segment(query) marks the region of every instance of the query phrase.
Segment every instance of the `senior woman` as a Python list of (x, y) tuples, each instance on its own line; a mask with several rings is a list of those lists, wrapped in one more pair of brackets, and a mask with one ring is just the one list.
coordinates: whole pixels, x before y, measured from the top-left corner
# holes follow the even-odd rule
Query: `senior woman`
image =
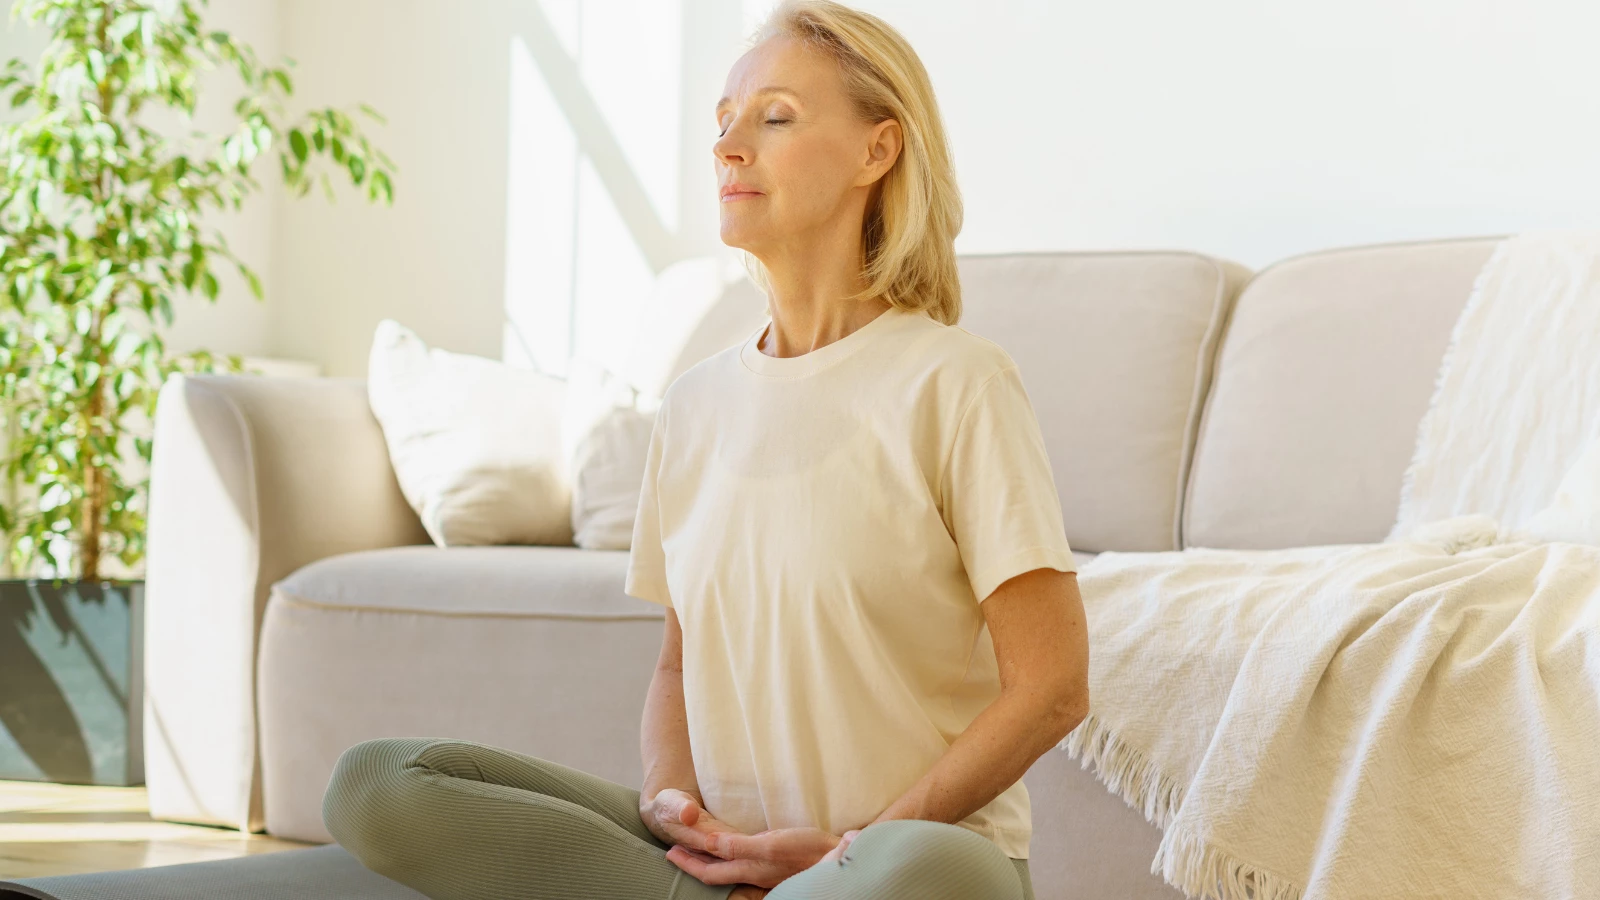
[(323, 802), (328, 830), (368, 867), (434, 898), (544, 898), (560, 900), (1029, 900), (1030, 801), (1020, 777), (1086, 715), (1088, 645), (1074, 566), (1040, 429), (1015, 364), (1001, 347), (958, 326), (961, 305), (953, 245), (962, 209), (927, 72), (905, 40), (879, 18), (818, 0), (780, 5), (733, 68), (714, 113), (722, 240), (747, 252), (768, 296), (768, 321), (747, 338), (689, 369), (667, 389), (652, 432), (624, 591), (666, 607), (664, 638), (642, 721), (642, 792), (546, 760), (469, 741), (394, 737), (357, 743), (341, 755)]

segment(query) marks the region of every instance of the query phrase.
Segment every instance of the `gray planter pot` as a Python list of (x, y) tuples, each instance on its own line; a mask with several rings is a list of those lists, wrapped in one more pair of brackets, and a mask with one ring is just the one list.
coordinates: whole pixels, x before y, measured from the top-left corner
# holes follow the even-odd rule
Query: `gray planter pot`
[(143, 785), (143, 582), (29, 580), (0, 580), (0, 779), (117, 786)]

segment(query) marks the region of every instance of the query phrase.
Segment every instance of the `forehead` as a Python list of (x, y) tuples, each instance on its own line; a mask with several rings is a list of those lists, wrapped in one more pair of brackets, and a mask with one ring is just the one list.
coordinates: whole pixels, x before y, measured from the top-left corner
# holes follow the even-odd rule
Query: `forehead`
[(823, 53), (790, 36), (778, 35), (761, 41), (735, 61), (728, 74), (719, 107), (744, 102), (771, 88), (781, 88), (808, 102), (825, 102), (837, 94), (842, 99), (842, 87), (837, 67), (832, 60)]

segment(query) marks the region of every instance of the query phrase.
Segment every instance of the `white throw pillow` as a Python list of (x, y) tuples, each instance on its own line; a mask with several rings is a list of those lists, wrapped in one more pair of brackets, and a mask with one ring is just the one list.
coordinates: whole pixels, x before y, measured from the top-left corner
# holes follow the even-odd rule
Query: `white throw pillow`
[(1562, 479), (1551, 502), (1531, 519), (1526, 530), (1528, 535), (1538, 540), (1600, 545), (1600, 435), (1590, 441)]
[(571, 525), (576, 545), (587, 550), (629, 550), (649, 444), (660, 399), (642, 394), (597, 361), (580, 357), (569, 362), (566, 409), (563, 424), (563, 442), (572, 475)]
[(571, 545), (570, 486), (560, 430), (566, 386), (561, 379), (481, 357), (428, 348), (418, 336), (395, 321), (385, 319), (377, 327), (369, 359), (368, 386), (369, 404), (382, 429), (401, 490), (435, 543), (441, 547), (510, 544)]

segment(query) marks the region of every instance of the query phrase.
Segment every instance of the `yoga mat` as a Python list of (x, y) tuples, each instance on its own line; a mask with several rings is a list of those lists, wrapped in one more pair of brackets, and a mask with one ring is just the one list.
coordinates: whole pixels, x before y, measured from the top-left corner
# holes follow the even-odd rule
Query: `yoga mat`
[(94, 873), (42, 877), (0, 882), (0, 900), (222, 900), (429, 900), (425, 895), (366, 868), (337, 843), (310, 848), (270, 852), (235, 858)]

